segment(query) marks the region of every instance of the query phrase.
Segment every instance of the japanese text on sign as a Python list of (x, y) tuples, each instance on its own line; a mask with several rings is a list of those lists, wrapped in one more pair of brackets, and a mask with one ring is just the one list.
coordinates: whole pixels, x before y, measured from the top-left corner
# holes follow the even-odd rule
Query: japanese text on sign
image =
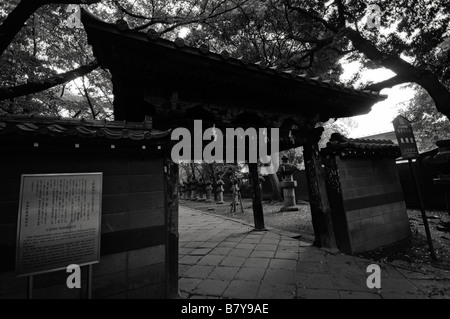
[(100, 222), (102, 179), (102, 173), (89, 173), (85, 174), (60, 174), (38, 175), (23, 175), (22, 179), (20, 199), (18, 231), (18, 240), (16, 256), (16, 271), (18, 275), (25, 275), (44, 272), (66, 268), (68, 264), (75, 264), (84, 265), (98, 262), (100, 246), (99, 240), (100, 232)]

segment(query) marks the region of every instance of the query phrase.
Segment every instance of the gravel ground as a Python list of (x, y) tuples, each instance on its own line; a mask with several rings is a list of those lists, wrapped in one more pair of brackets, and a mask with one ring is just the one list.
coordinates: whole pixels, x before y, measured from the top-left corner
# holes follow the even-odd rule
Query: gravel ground
[(420, 210), (407, 210), (411, 228), (412, 236), (404, 241), (388, 247), (371, 252), (363, 254), (364, 257), (379, 261), (390, 262), (395, 264), (407, 266), (416, 270), (425, 269), (424, 267), (430, 267), (443, 270), (450, 271), (450, 232), (444, 230), (440, 221), (449, 219), (449, 213), (442, 211), (436, 211), (430, 210), (426, 211), (427, 216), (434, 249), (437, 257), (437, 261), (432, 261), (430, 255), (429, 247), (423, 222)]
[[(363, 254), (359, 256), (379, 262), (392, 264), (400, 267), (433, 273), (450, 272), (450, 232), (443, 230), (441, 220), (450, 219), (449, 213), (441, 211), (427, 211), (427, 214), (434, 246), (438, 260), (433, 262), (430, 257), (427, 241), (420, 211), (418, 210), (407, 210), (409, 218), (412, 232), (412, 236), (406, 240), (387, 247)], [(305, 202), (298, 205), (300, 211), (296, 212), (278, 212), (283, 205), (281, 202), (263, 202), (265, 223), (269, 227), (294, 233), (299, 239), (313, 243), (314, 238), (309, 203)], [(231, 212), (231, 198), (225, 198), (225, 204), (219, 205), (212, 203), (185, 201), (180, 201), (180, 204), (191, 208), (195, 208), (206, 212), (244, 221), (250, 224), (254, 224), (252, 209), (252, 204), (250, 199), (243, 199), (244, 214), (238, 205), (236, 212)]]
[[(314, 233), (312, 227), (311, 217), (309, 203), (305, 202), (298, 205), (300, 211), (292, 212), (279, 212), (283, 204), (279, 202), (271, 202), (263, 201), (264, 218), (266, 227), (269, 227), (289, 232), (294, 233), (296, 237), (304, 241), (313, 242), (314, 238)], [(201, 210), (206, 212), (244, 221), (252, 225), (254, 224), (254, 222), (251, 199), (243, 199), (244, 214), (242, 212), (240, 206), (237, 205), (236, 212), (231, 212), (231, 198), (229, 197), (224, 198), (225, 203), (221, 205), (211, 203), (188, 201), (180, 200), (180, 205)]]

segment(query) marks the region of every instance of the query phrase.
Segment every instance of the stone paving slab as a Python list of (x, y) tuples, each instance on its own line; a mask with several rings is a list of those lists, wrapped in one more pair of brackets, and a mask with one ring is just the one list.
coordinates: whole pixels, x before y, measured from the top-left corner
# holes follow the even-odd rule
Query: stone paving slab
[[(367, 278), (366, 267), (374, 262), (362, 258), (339, 254), (332, 254), (321, 250), (308, 243), (286, 236), (280, 231), (254, 231), (252, 227), (242, 222), (180, 206), (179, 227), (180, 236), (179, 263), (179, 289), (181, 298), (277, 299), (422, 299), (430, 297), (426, 292), (429, 285), (437, 283), (426, 275), (415, 272), (410, 273), (387, 265), (381, 265), (381, 289), (368, 289), (366, 282)], [(449, 285), (448, 281), (437, 282), (442, 286)], [(431, 297), (449, 298), (448, 295)]]

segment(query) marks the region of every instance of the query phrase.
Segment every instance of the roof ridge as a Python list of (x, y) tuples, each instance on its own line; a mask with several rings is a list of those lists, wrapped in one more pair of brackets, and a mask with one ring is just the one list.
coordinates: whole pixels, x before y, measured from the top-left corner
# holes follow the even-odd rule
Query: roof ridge
[(76, 126), (103, 128), (132, 129), (137, 129), (152, 130), (152, 123), (143, 121), (144, 122), (116, 121), (101, 120), (87, 119), (82, 118), (80, 119), (76, 119), (67, 117), (55, 116), (34, 115), (26, 114), (8, 114), (0, 116), (0, 122), (10, 122), (25, 123), (27, 122), (35, 124), (63, 125)]
[(49, 117), (24, 115), (0, 116), (0, 135), (5, 134), (9, 134), (30, 135), (34, 136), (39, 135), (47, 135), (51, 137), (71, 137), (92, 138), (94, 137), (112, 139), (123, 139), (140, 140), (159, 139), (164, 138), (170, 135), (171, 130), (165, 131), (153, 130), (149, 124), (136, 122), (102, 121), (104, 120), (84, 120), (65, 118), (63, 120), (59, 117)]
[(115, 26), (118, 32), (126, 34), (133, 34), (142, 36), (146, 41), (153, 42), (159, 42), (179, 50), (193, 54), (197, 54), (214, 58), (229, 64), (240, 65), (245, 68), (251, 69), (283, 78), (290, 78), (296, 81), (301, 81), (311, 85), (328, 88), (337, 91), (350, 93), (362, 96), (371, 97), (375, 99), (384, 100), (387, 96), (381, 94), (375, 91), (357, 89), (353, 87), (347, 86), (342, 83), (319, 77), (310, 77), (306, 74), (300, 75), (293, 71), (291, 67), (284, 70), (279, 65), (270, 67), (265, 61), (249, 62), (247, 58), (234, 57), (232, 54), (225, 50), (221, 52), (212, 52), (208, 43), (203, 43), (197, 47), (187, 43), (185, 39), (178, 37), (173, 41), (162, 37), (160, 33), (152, 29), (145, 31), (147, 32), (120, 28), (120, 25), (108, 23), (100, 19), (87, 10), (82, 8), (82, 20), (85, 25), (90, 21), (97, 21), (109, 26)]

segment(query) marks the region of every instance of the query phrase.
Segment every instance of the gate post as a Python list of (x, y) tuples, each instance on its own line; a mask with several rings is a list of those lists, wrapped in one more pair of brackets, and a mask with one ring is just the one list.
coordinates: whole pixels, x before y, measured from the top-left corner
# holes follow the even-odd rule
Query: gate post
[(327, 193), (325, 179), (325, 173), (319, 155), (319, 151), (318, 142), (324, 129), (320, 127), (309, 132), (308, 140), (304, 145), (304, 157), (306, 174), (311, 210), (312, 220), (315, 236), (315, 244), (334, 252), (338, 252), (335, 236), (330, 206)]
[(261, 191), (258, 168), (258, 163), (248, 163), (249, 171), (249, 175), (252, 187), (252, 197), (253, 201), (252, 203), (254, 218), (255, 226), (255, 230), (265, 230), (265, 226), (264, 219), (262, 202)]

